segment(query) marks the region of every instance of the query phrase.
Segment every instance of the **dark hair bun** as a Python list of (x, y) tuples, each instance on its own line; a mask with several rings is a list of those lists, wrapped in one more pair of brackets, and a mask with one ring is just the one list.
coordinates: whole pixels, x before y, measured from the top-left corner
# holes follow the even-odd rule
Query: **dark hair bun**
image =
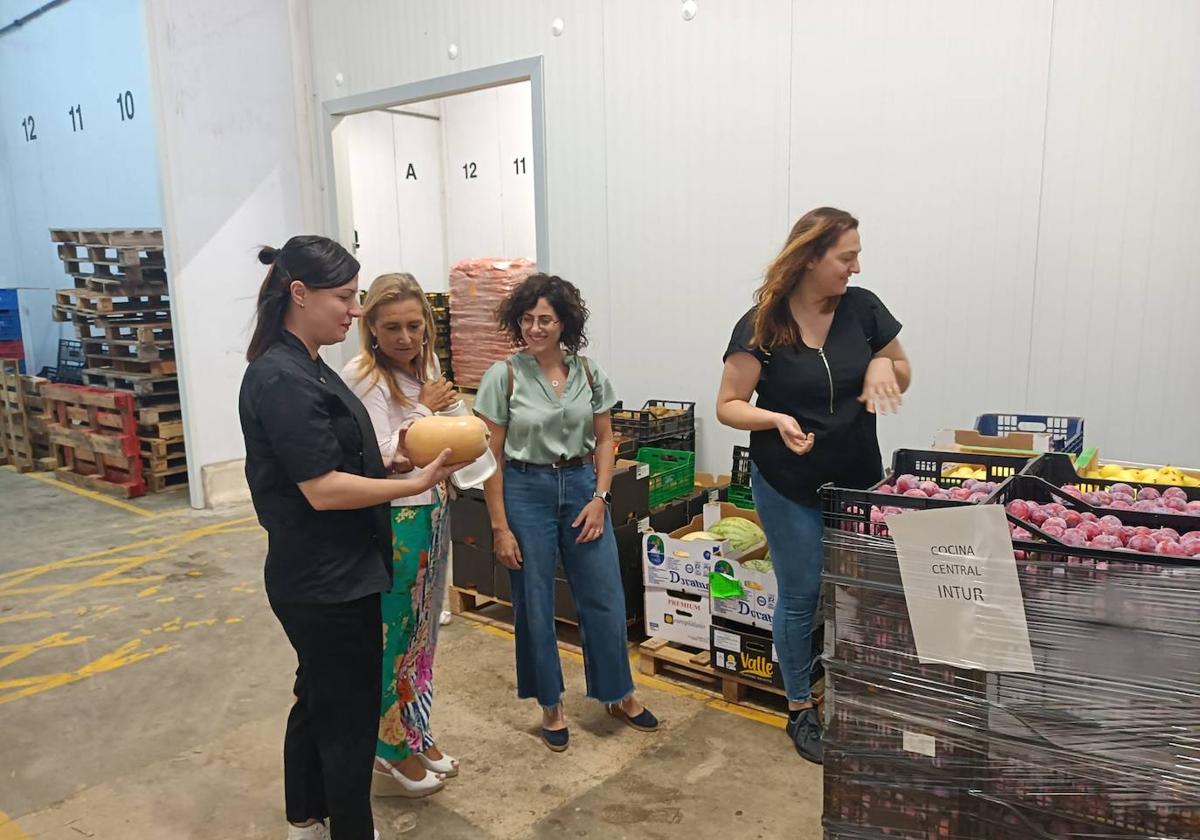
[(268, 266), (273, 264), (278, 257), (279, 251), (273, 247), (269, 246), (263, 246), (258, 253), (258, 258), (261, 263)]

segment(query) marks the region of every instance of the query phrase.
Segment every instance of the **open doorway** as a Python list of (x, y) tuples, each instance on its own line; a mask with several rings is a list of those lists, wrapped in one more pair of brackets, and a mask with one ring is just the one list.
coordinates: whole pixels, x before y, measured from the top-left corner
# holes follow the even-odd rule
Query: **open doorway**
[[(411, 272), (427, 292), (448, 293), (452, 269), (465, 262), (526, 263), (544, 266), (547, 259), (540, 59), (530, 59), (326, 103), (333, 185), (330, 204), (331, 226), (361, 262), (360, 287), (366, 289), (374, 277), (387, 272)], [(341, 363), (353, 356), (360, 344), (352, 334), (341, 347)]]

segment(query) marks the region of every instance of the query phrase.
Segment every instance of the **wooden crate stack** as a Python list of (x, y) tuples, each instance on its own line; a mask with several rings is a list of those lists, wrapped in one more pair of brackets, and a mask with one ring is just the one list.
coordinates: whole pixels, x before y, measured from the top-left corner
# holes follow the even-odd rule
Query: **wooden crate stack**
[(50, 448), (50, 442), (43, 412), (42, 386), (49, 382), (41, 377), (20, 374), (20, 360), (0, 359), (0, 464), (8, 464), (23, 472), (52, 470), (57, 464)]
[(50, 233), (74, 287), (57, 291), (54, 319), (75, 324), (86, 362), (82, 375), (85, 384), (133, 394), (146, 490), (154, 494), (187, 483), (187, 466), (171, 316), (161, 230), (55, 229)]
[(430, 303), (433, 314), (435, 329), (436, 352), (443, 375), (447, 381), (453, 381), (453, 373), (451, 349), (451, 332), (449, 295), (445, 293), (435, 293), (431, 292), (426, 295)]

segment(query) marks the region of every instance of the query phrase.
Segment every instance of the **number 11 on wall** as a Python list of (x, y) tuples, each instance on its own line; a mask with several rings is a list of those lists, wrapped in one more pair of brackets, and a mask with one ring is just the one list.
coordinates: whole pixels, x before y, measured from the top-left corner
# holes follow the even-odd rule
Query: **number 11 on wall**
[(73, 132), (82, 131), (84, 128), (83, 123), (81, 106), (77, 104), (70, 109), (69, 112), (72, 122)]

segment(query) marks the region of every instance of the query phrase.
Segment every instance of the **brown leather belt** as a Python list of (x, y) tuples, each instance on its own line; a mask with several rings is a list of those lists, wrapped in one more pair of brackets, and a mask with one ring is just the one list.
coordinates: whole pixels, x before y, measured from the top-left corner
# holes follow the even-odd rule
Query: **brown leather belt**
[(589, 453), (582, 456), (549, 464), (537, 464), (513, 460), (509, 460), (507, 464), (521, 471), (536, 470), (560, 470), (575, 467), (594, 464), (594, 453)]

